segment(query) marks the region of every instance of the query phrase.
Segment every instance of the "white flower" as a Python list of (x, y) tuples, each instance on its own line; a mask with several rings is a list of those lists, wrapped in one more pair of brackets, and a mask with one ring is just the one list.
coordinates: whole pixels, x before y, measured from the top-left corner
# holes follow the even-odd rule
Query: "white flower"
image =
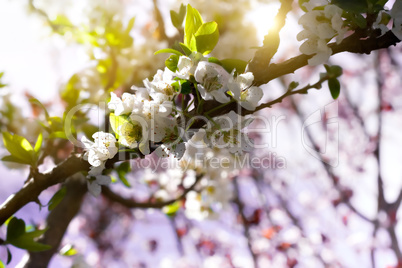
[(165, 128), (165, 136), (162, 140), (163, 145), (162, 143), (155, 151), (155, 153), (160, 157), (167, 157), (172, 156), (177, 159), (180, 160), (183, 156), (185, 152), (186, 148), (185, 143), (183, 143), (184, 129), (178, 127), (171, 124), (171, 126)]
[(194, 76), (196, 80), (199, 84), (197, 86), (201, 96), (205, 100), (210, 100), (215, 99), (221, 103), (227, 103), (230, 99), (225, 93), (227, 90), (227, 83), (231, 75), (221, 66), (217, 64), (209, 62), (203, 61), (197, 65)]
[(148, 80), (148, 78), (143, 81), (146, 88), (149, 90), (149, 94), (154, 100), (159, 101), (168, 100), (172, 100), (175, 95), (177, 95), (177, 93), (171, 84), (176, 81), (173, 80), (174, 73), (172, 72), (167, 68), (166, 67), (164, 71), (160, 70), (158, 70), (156, 74), (154, 76), (152, 82)]
[(81, 140), (85, 146), (87, 151), (84, 155), (84, 159), (88, 160), (91, 165), (95, 167), (101, 166), (103, 162), (114, 157), (118, 150), (115, 144), (116, 140), (112, 134), (103, 132), (97, 132), (92, 136), (96, 142), (92, 142), (83, 136)]
[[(307, 55), (317, 54), (308, 60), (309, 65), (318, 65), (327, 61), (332, 54), (332, 51), (327, 44), (334, 36), (338, 44), (343, 40), (348, 28), (343, 27), (344, 22), (342, 18), (342, 9), (335, 5), (331, 5), (322, 1), (312, 0), (304, 4), (308, 11), (300, 17), (299, 22), (304, 28), (297, 36), (297, 40), (299, 41), (307, 39), (300, 47), (300, 52)], [(325, 5), (324, 10), (312, 10), (316, 7)]]
[(96, 197), (100, 195), (101, 191), (101, 185), (108, 185), (111, 183), (111, 179), (109, 176), (105, 175), (99, 175), (94, 178), (91, 178), (87, 180), (87, 186), (90, 193)]
[(101, 174), (104, 169), (106, 160), (113, 158), (116, 154), (118, 150), (116, 146), (116, 141), (115, 137), (111, 134), (103, 132), (96, 132), (92, 137), (94, 138), (94, 142), (90, 141), (84, 135), (81, 140), (86, 148), (86, 152), (83, 157), (86, 160), (91, 164), (90, 170), (88, 174), (93, 177), (88, 179), (88, 188), (91, 193), (95, 196), (99, 196), (101, 189), (101, 185), (105, 185), (110, 183), (111, 181), (110, 177)]
[(252, 83), (254, 79), (254, 75), (250, 72), (238, 75), (236, 78), (232, 77), (229, 80), (227, 87), (232, 93), (234, 99), (238, 101), (241, 106), (248, 110), (254, 110), (257, 106), (263, 95), (262, 89), (258, 87), (252, 86)]
[(132, 113), (131, 112), (133, 108), (135, 100), (135, 96), (131, 94), (127, 93), (123, 93), (122, 98), (121, 100), (116, 94), (112, 92), (111, 95), (111, 99), (109, 103), (108, 104), (108, 108), (112, 110), (114, 110), (115, 115), (119, 116), (119, 115)]
[(230, 111), (228, 114), (213, 118), (215, 123), (213, 127), (207, 130), (209, 139), (213, 145), (218, 148), (224, 148), (228, 149), (230, 153), (234, 154), (237, 153), (242, 154), (243, 150), (247, 152), (252, 150), (253, 144), (251, 140), (247, 138), (245, 133), (241, 132), (242, 129), (248, 126), (251, 122), (251, 120), (245, 120), (244, 118), (233, 111)]
[(190, 77), (190, 75), (194, 75), (195, 69), (197, 66), (198, 61), (203, 61), (207, 59), (201, 55), (203, 54), (197, 52), (193, 52), (189, 57), (185, 56), (180, 56), (179, 59), (177, 67), (178, 69), (175, 74), (178, 77), (182, 79), (187, 79), (187, 81)]

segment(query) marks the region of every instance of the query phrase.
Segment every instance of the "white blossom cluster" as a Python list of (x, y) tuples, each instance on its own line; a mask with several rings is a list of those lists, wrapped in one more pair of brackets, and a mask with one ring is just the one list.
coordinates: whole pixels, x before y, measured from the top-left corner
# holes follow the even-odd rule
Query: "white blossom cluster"
[[(194, 91), (184, 93), (192, 97), (192, 103), (197, 99), (198, 103), (214, 100), (224, 106), (234, 101), (247, 110), (255, 110), (263, 94), (260, 88), (252, 85), (254, 77), (250, 72), (237, 75), (228, 73), (221, 65), (211, 62), (199, 53), (193, 53), (189, 56), (181, 56), (178, 61), (177, 70), (173, 72), (167, 68), (157, 71), (152, 80), (145, 79), (143, 88), (133, 87), (134, 93), (125, 93), (120, 97), (113, 93), (107, 107), (114, 112), (111, 124), (117, 138), (111, 134), (100, 132), (94, 134), (95, 143), (90, 141), (84, 137), (82, 141), (86, 148), (85, 158), (92, 165), (89, 175), (97, 178), (89, 181), (90, 191), (95, 195), (100, 194), (100, 185), (109, 183), (111, 179), (102, 174), (107, 159), (111, 159), (117, 152), (116, 141), (119, 145), (133, 149), (138, 148), (143, 155), (151, 154), (150, 143), (155, 145), (154, 152), (160, 157), (173, 157), (180, 160), (189, 148), (200, 146), (195, 140), (202, 141), (202, 148), (224, 149), (233, 154), (241, 154), (252, 149), (252, 142), (242, 130), (248, 126), (250, 121), (232, 111), (226, 114), (210, 118), (196, 112), (196, 116), (203, 117), (206, 124), (193, 135), (189, 134), (192, 120), (184, 120), (183, 111), (178, 108), (178, 95), (186, 96), (181, 91), (181, 82), (186, 81), (191, 82)], [(188, 104), (184, 109), (189, 112), (198, 110), (195, 104)]]
[[(307, 39), (300, 47), (300, 52), (307, 55), (311, 55), (316, 54), (308, 60), (309, 65), (316, 66), (325, 63), (332, 54), (332, 49), (328, 47), (328, 42), (335, 37), (338, 44), (342, 41), (347, 30), (347, 28), (343, 26), (342, 9), (335, 5), (328, 4), (328, 1), (315, 0), (311, 0), (303, 5), (308, 11), (300, 17), (299, 22), (304, 28), (297, 36), (297, 40), (299, 41)], [(323, 10), (315, 9), (317, 7), (326, 5)]]
[(103, 132), (96, 132), (92, 137), (94, 138), (94, 142), (90, 141), (84, 135), (81, 140), (85, 146), (86, 150), (87, 150), (83, 157), (84, 159), (88, 161), (91, 165), (90, 171), (87, 173), (91, 176), (88, 180), (88, 189), (94, 196), (98, 196), (101, 192), (101, 185), (106, 185), (111, 183), (111, 177), (101, 174), (105, 167), (105, 162), (109, 159), (113, 158), (116, 154), (118, 150), (116, 146), (116, 139), (112, 134)]

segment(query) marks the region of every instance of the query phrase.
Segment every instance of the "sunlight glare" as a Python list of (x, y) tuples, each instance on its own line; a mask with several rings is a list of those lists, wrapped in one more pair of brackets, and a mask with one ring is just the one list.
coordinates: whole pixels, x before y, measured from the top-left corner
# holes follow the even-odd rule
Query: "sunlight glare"
[(257, 4), (253, 10), (246, 15), (246, 19), (254, 24), (256, 28), (257, 32), (257, 36), (260, 42), (262, 42), (264, 37), (268, 32), (271, 28), (275, 26), (275, 17), (279, 9), (280, 5), (277, 1), (276, 3), (271, 3), (265, 4), (261, 3)]

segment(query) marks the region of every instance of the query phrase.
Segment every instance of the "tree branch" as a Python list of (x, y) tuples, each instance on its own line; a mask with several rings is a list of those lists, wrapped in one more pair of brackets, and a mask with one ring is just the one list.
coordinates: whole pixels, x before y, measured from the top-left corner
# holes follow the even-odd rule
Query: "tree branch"
[(286, 21), (286, 15), (291, 11), (293, 0), (281, 0), (281, 6), (275, 18), (275, 27), (271, 28), (268, 34), (264, 37), (263, 46), (256, 51), (255, 55), (248, 65), (246, 70), (253, 72), (255, 76), (259, 76), (263, 74), (268, 67), (273, 57), (276, 53), (278, 49), (280, 43), (280, 39), (279, 34), (281, 30), (284, 26)]
[[(371, 36), (362, 40), (360, 35), (354, 34), (344, 39), (342, 43), (338, 44), (334, 43), (329, 44), (329, 47), (333, 50), (333, 55), (342, 52), (349, 52), (361, 54), (370, 54), (372, 51), (393, 46), (401, 41), (390, 31), (379, 37)], [(311, 55), (306, 55), (302, 54), (279, 64), (271, 64), (256, 76), (254, 82), (257, 86), (268, 83), (270, 81), (281, 76), (295, 72), (298, 69), (308, 64), (307, 60), (313, 56)]]
[(247, 245), (253, 260), (254, 266), (256, 268), (258, 268), (258, 263), (257, 256), (254, 252), (252, 248), (252, 239), (250, 234), (249, 225), (248, 221), (244, 213), (244, 205), (240, 197), (240, 187), (238, 181), (238, 177), (236, 176), (233, 181), (234, 185), (234, 190), (235, 194), (233, 202), (237, 205), (239, 213), (241, 217), (244, 229), (244, 234), (247, 240)]
[(168, 205), (172, 204), (177, 201), (184, 199), (188, 193), (194, 189), (203, 176), (199, 175), (200, 176), (197, 176), (195, 181), (190, 187), (185, 189), (182, 194), (177, 197), (167, 201), (157, 202), (139, 202), (132, 199), (125, 198), (116, 193), (112, 191), (109, 187), (103, 186), (102, 193), (105, 197), (109, 198), (110, 200), (120, 204), (128, 208), (161, 208)]
[(20, 209), (27, 204), (34, 201), (39, 202), (38, 197), (42, 191), (56, 184), (63, 182), (69, 177), (80, 171), (89, 170), (89, 163), (81, 159), (79, 155), (73, 155), (61, 163), (48, 173), (42, 174), (38, 173), (34, 174), (34, 178), (29, 179), (22, 188), (16, 193), (10, 196), (0, 207), (0, 226), (9, 218)]
[(46, 221), (46, 226), (47, 230), (43, 237), (38, 242), (53, 246), (50, 250), (39, 252), (29, 252), (29, 258), (27, 262), (24, 266), (26, 268), (36, 268), (47, 267), (52, 257), (58, 250), (63, 237), (71, 221), (78, 213), (81, 207), (82, 201), (87, 191), (87, 187), (84, 175), (78, 174), (67, 180), (66, 185), (67, 191), (65, 196), (58, 206), (53, 209), (49, 214)]

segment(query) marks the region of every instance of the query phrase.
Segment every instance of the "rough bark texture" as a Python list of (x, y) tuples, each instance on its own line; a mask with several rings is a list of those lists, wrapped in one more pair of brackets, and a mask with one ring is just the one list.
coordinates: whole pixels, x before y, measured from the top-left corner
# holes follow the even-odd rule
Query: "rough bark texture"
[(40, 252), (29, 252), (29, 257), (23, 268), (40, 268), (47, 267), (52, 257), (59, 249), (60, 244), (65, 233), (72, 219), (76, 216), (80, 209), (84, 197), (87, 190), (85, 179), (80, 173), (66, 180), (66, 186), (67, 190), (64, 198), (49, 214), (46, 221), (46, 228), (49, 228), (44, 235), (39, 240), (39, 242), (52, 246), (52, 249)]

